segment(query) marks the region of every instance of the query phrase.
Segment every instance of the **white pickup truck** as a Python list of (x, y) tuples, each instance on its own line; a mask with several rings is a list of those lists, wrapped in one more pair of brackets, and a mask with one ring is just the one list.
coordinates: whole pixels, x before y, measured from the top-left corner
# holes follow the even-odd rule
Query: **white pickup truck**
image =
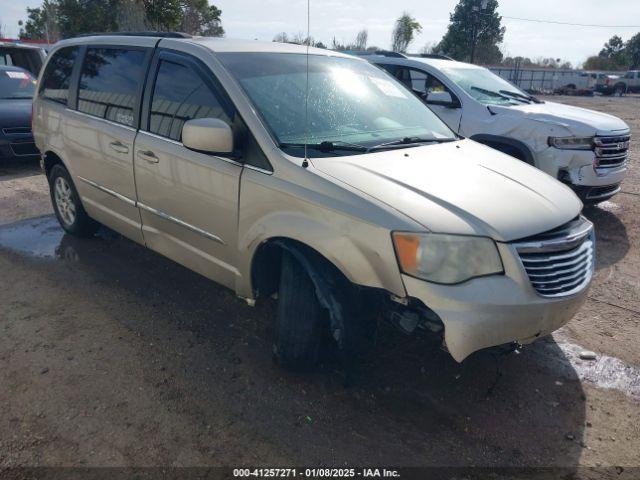
[(595, 204), (610, 198), (618, 192), (627, 169), (630, 128), (617, 117), (581, 108), (540, 100), (524, 92), (485, 68), (444, 58), (422, 57), (407, 57), (401, 54), (380, 52), (363, 57), (386, 70), (422, 99), (453, 130), (461, 135), (487, 145), (533, 165), (570, 186), (586, 204)]

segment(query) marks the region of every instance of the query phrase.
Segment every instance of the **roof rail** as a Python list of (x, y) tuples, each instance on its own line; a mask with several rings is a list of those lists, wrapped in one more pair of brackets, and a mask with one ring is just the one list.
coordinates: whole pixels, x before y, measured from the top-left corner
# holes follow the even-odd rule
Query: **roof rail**
[(454, 59), (450, 57), (442, 54), (434, 54), (422, 53), (418, 55), (420, 56), (418, 57), (425, 58), (439, 59), (446, 60), (452, 60)]
[(192, 36), (188, 34), (180, 32), (171, 32), (149, 31), (143, 31), (139, 32), (93, 32), (77, 35), (77, 37), (100, 36), (135, 36), (150, 37), (173, 38), (192, 38)]
[(403, 58), (407, 58), (404, 54), (397, 52), (382, 50), (367, 50), (363, 51), (353, 50), (346, 50), (342, 52), (345, 53), (358, 56), (371, 56), (376, 55), (381, 56)]

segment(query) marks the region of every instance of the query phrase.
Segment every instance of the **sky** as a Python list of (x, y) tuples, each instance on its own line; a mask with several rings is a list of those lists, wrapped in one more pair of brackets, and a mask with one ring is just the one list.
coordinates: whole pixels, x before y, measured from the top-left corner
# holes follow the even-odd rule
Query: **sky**
[[(609, 25), (637, 25), (633, 28), (609, 28), (585, 27), (527, 22), (503, 18), (503, 25), (507, 28), (502, 49), (507, 56), (554, 57), (580, 64), (590, 55), (597, 53), (612, 35), (617, 34), (626, 40), (640, 31), (640, 0), (538, 0), (534, 1), (512, 0), (499, 0), (499, 14), (506, 16), (574, 23)], [(449, 15), (458, 0), (310, 0), (310, 35), (328, 45), (334, 36), (343, 43), (352, 41), (360, 29), (368, 29), (369, 44), (389, 49), (391, 33), (395, 19), (405, 11), (414, 16), (423, 26), (423, 30), (410, 47), (408, 51), (419, 51), (423, 46), (437, 43), (445, 32), (449, 21)], [(222, 22), (228, 38), (272, 40), (275, 34), (284, 31), (290, 34), (307, 33), (307, 0), (212, 0), (222, 11)], [(17, 21), (26, 17), (25, 8), (40, 5), (41, 0), (0, 0), (0, 23), (6, 36), (15, 37), (18, 31)]]

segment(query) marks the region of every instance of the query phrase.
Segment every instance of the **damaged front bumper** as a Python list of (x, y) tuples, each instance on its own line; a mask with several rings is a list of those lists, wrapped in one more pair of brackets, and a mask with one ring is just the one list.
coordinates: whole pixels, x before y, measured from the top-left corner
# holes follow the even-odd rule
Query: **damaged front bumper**
[(505, 274), (478, 278), (456, 285), (440, 285), (427, 282), (405, 275), (403, 279), (409, 297), (413, 297), (429, 307), (440, 319), (444, 327), (444, 342), (449, 352), (456, 361), (460, 362), (473, 352), (490, 347), (511, 343), (527, 344), (556, 330), (568, 322), (584, 303), (591, 278), (590, 274), (578, 291), (554, 297), (541, 295), (533, 286), (523, 267), (514, 245), (498, 244), (505, 268)]

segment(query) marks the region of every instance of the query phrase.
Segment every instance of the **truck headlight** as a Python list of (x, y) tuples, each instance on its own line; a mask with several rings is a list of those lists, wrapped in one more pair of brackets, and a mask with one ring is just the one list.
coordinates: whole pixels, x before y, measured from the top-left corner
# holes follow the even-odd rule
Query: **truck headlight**
[(548, 137), (548, 145), (559, 149), (580, 150), (591, 150), (593, 147), (594, 137), (579, 137), (572, 136), (568, 137)]
[(404, 273), (428, 281), (445, 284), (454, 284), (463, 282), (472, 278), (494, 274), (500, 274), (504, 272), (502, 262), (495, 242), (491, 238), (430, 233), (393, 232), (392, 237), (399, 264)]

